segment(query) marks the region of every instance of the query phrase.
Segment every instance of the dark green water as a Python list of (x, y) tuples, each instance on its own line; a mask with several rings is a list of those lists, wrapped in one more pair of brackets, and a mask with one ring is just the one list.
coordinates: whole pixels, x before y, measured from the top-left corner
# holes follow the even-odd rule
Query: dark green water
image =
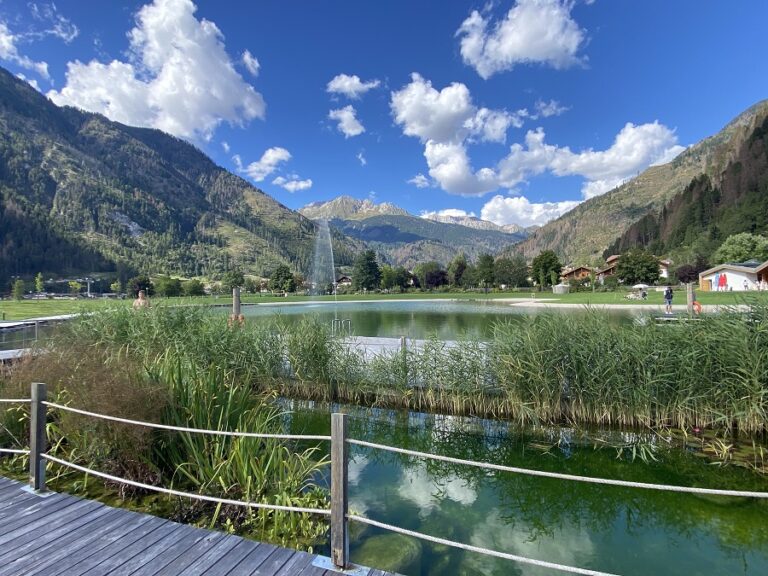
[[(352, 461), (349, 466), (351, 511), (380, 521), (450, 539), (528, 557), (627, 576), (768, 575), (768, 503), (764, 500), (703, 496), (594, 485), (517, 475), (406, 457), (352, 446)], [(501, 422), (359, 408), (288, 402), (291, 433), (329, 433), (331, 410), (348, 412), (352, 438), (479, 461), (582, 475), (646, 482), (730, 489), (768, 491), (768, 480), (740, 467), (715, 465), (690, 450), (670, 448), (665, 440), (651, 434), (593, 432), (589, 434), (563, 428), (543, 428), (522, 433)], [(553, 575), (562, 573), (419, 541), (353, 523), (351, 553), (354, 563), (399, 570), (408, 576), (509, 575)], [(647, 463), (619, 449), (641, 443), (653, 447), (654, 455)], [(410, 553), (406, 567), (396, 565), (397, 556)]]
[[(349, 320), (352, 333), (357, 336), (426, 338), (436, 335), (438, 339), (451, 340), (464, 336), (469, 338), (482, 339), (491, 337), (494, 323), (502, 321), (522, 321), (525, 316), (539, 312), (544, 309), (516, 306), (488, 301), (371, 301), (284, 305), (260, 305), (242, 306), (243, 313), (254, 322), (260, 318), (279, 314), (287, 321), (299, 321), (307, 315), (315, 315), (330, 327), (334, 319)], [(633, 317), (631, 311), (609, 311), (617, 321), (628, 321)], [(557, 313), (578, 314), (583, 312), (578, 309), (546, 309)]]

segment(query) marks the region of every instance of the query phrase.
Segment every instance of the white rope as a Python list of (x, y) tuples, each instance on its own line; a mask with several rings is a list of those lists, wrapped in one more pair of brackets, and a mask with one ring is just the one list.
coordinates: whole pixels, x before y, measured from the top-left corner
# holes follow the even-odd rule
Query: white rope
[(588, 576), (617, 576), (615, 574), (573, 567), (524, 557), (516, 555), (456, 542), (449, 540), (424, 534), (422, 533), (401, 528), (356, 515), (347, 515), (348, 519), (413, 537), (422, 539), (439, 544), (450, 546), (470, 551), (527, 564), (558, 570), (574, 574), (578, 574)]
[(122, 418), (95, 413), (50, 402), (43, 402), (45, 406), (83, 415), (116, 422), (172, 431), (206, 434), (224, 436), (252, 438), (264, 438), (298, 440), (330, 441), (332, 437), (321, 435), (299, 435), (283, 434), (253, 433), (232, 431), (212, 430), (200, 429), (174, 426)]
[(29, 450), (23, 449), (8, 449), (0, 448), (0, 453), (19, 454), (29, 454)]
[(499, 465), (472, 461), (404, 449), (353, 439), (347, 439), (348, 443), (371, 448), (375, 448), (417, 457), (423, 457), (456, 464), (468, 465), (481, 468), (541, 477), (575, 481), (598, 484), (666, 491), (723, 496), (734, 496), (756, 498), (768, 498), (768, 492), (760, 492), (712, 489), (636, 482), (601, 478), (588, 477)]
[(23, 399), (0, 399), (0, 403), (12, 403), (17, 404), (30, 403), (32, 399), (25, 398), (21, 398)]
[(74, 469), (84, 473), (116, 482), (129, 485), (140, 488), (172, 495), (222, 504), (243, 506), (251, 508), (256, 508), (305, 513), (325, 515), (331, 515), (331, 510), (277, 505), (227, 499), (185, 492), (146, 484), (114, 476), (101, 472), (96, 471), (55, 457), (48, 454), (41, 454), (42, 458)]

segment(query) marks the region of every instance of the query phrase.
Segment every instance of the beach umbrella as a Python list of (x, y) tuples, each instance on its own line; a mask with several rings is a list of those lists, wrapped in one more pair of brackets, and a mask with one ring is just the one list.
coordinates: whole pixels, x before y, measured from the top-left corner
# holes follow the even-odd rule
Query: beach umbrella
[(639, 283), (635, 285), (634, 284), (633, 289), (647, 289), (649, 286), (647, 284), (641, 283)]

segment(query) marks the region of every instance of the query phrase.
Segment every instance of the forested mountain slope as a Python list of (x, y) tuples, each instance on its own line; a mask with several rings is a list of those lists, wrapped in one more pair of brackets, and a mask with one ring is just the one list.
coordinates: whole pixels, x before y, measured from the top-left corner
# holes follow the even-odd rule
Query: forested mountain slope
[(649, 168), (634, 178), (606, 194), (586, 201), (561, 217), (547, 224), (535, 232), (525, 241), (513, 248), (531, 259), (544, 250), (554, 250), (564, 261), (579, 264), (595, 263), (601, 261), (606, 250), (634, 224), (646, 216), (658, 213), (669, 202), (684, 190), (695, 179), (706, 175), (716, 188), (726, 167), (739, 153), (743, 144), (768, 114), (768, 101), (762, 101), (741, 114), (718, 133), (690, 147), (670, 163)]
[[(74, 274), (126, 267), (144, 272), (217, 275), (235, 264), (254, 274), (268, 274), (277, 264), (286, 263), (296, 270), (307, 272), (311, 267), (317, 226), (312, 221), (289, 209), (239, 177), (218, 166), (191, 144), (156, 130), (129, 127), (81, 110), (57, 107), (24, 82), (0, 68), (0, 279), (42, 271), (46, 274)], [(337, 262), (348, 265), (363, 245), (338, 235), (334, 240)]]

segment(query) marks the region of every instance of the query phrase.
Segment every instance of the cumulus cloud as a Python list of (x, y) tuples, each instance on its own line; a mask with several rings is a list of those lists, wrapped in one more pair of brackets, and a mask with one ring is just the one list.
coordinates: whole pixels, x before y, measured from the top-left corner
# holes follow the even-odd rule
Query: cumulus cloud
[(280, 147), (273, 147), (266, 150), (258, 161), (253, 162), (244, 168), (238, 154), (233, 159), (238, 167), (238, 170), (245, 173), (256, 182), (261, 182), (276, 170), (281, 163), (286, 162), (291, 158), (290, 152), (284, 148)]
[(580, 201), (569, 201), (533, 203), (523, 196), (507, 197), (497, 195), (484, 205), (481, 211), (481, 219), (490, 221), (501, 226), (515, 224), (527, 227), (533, 225), (542, 225), (549, 221), (557, 218), (578, 205)]
[(446, 192), (464, 196), (481, 196), (499, 187), (497, 175), (491, 168), (482, 168), (474, 172), (470, 163), (465, 146), (460, 143), (429, 141), (425, 145), (424, 155), (427, 161), (430, 176), (435, 179)]
[(406, 182), (415, 186), (418, 188), (426, 188), (430, 187), (434, 185), (432, 181), (428, 177), (421, 173), (415, 174), (415, 176), (408, 180)]
[(76, 61), (68, 63), (65, 87), (60, 91), (52, 91), (47, 94), (58, 105), (71, 105), (103, 114), (114, 120), (131, 125), (157, 128), (183, 138), (208, 140), (221, 122), (239, 125), (265, 115), (265, 104), (262, 96), (237, 73), (223, 43), (223, 35), (212, 21), (195, 19), (196, 7), (191, 0), (157, 0), (141, 8), (136, 17), (136, 25), (129, 33), (130, 44), (127, 62), (115, 60), (107, 64), (94, 61), (87, 64)]
[(367, 161), (364, 155), (364, 151), (360, 150), (356, 156), (357, 160), (360, 162), (361, 166), (365, 166), (367, 165)]
[(260, 64), (257, 58), (251, 54), (249, 50), (246, 49), (242, 55), (242, 61), (246, 68), (254, 78), (258, 76), (260, 68)]
[(377, 87), (380, 85), (380, 81), (376, 79), (366, 82), (364, 82), (356, 75), (339, 74), (327, 83), (327, 92), (333, 94), (340, 94), (352, 99), (358, 99), (368, 91)]
[(49, 80), (48, 64), (43, 61), (37, 62), (19, 53), (17, 44), (19, 43), (20, 37), (11, 32), (6, 23), (0, 21), (0, 60), (12, 62), (25, 69), (34, 71), (44, 78)]
[(572, 0), (518, 0), (502, 20), (493, 22), (476, 10), (462, 23), (456, 34), (461, 37), (460, 49), (464, 62), (473, 67), (482, 78), (486, 79), (499, 72), (512, 69), (519, 64), (545, 64), (557, 68), (565, 68), (581, 62), (578, 52), (587, 35), (572, 18), (570, 13), (573, 5)]
[(298, 175), (293, 174), (287, 177), (279, 176), (272, 181), (271, 183), (279, 186), (292, 193), (311, 188), (313, 183), (311, 179), (301, 180)]
[(499, 164), (499, 181), (510, 189), (530, 176), (549, 171), (558, 176), (581, 175), (587, 180), (582, 189), (583, 197), (588, 198), (606, 192), (635, 174), (653, 164), (662, 161), (669, 161), (685, 149), (677, 143), (677, 138), (673, 130), (656, 121), (640, 125), (627, 123), (617, 135), (611, 147), (600, 152), (590, 149), (576, 153), (565, 147), (559, 147), (545, 143), (545, 134), (542, 128), (526, 133), (525, 146), (517, 143), (510, 147), (510, 152)]
[(421, 516), (425, 516), (434, 509), (439, 507), (445, 498), (466, 506), (473, 504), (477, 498), (477, 491), (467, 481), (453, 474), (449, 474), (441, 478), (438, 486), (434, 477), (427, 470), (425, 464), (419, 464), (403, 471), (397, 490), (398, 494), (403, 498), (409, 500), (419, 508)]
[(443, 217), (445, 216), (455, 218), (475, 217), (475, 213), (466, 211), (461, 209), (445, 209), (437, 211), (422, 211), (419, 216), (426, 219), (437, 217)]
[(354, 107), (350, 105), (343, 108), (331, 110), (328, 115), (328, 118), (338, 122), (337, 129), (343, 133), (346, 138), (357, 136), (365, 132), (365, 129), (356, 117), (356, 111)]
[(556, 100), (553, 99), (547, 102), (545, 102), (540, 100), (536, 102), (535, 106), (536, 114), (536, 118), (541, 117), (545, 118), (555, 116), (559, 116), (568, 110), (568, 108), (562, 105)]
[[(468, 88), (463, 83), (454, 83), (440, 90), (435, 89), (430, 82), (414, 72), (410, 82), (400, 90), (392, 93), (390, 105), (395, 122), (401, 126), (404, 134), (419, 138), (425, 148), (424, 153), (429, 169), (429, 174), (446, 192), (469, 196), (478, 196), (498, 188), (495, 172), (489, 168), (481, 168), (475, 172), (471, 165), (465, 143), (476, 140), (495, 142), (504, 142), (509, 126), (519, 124), (521, 112), (511, 114), (504, 110), (493, 110), (486, 108), (478, 108), (473, 104)], [(415, 180), (408, 181), (418, 186), (426, 183), (424, 179)]]

